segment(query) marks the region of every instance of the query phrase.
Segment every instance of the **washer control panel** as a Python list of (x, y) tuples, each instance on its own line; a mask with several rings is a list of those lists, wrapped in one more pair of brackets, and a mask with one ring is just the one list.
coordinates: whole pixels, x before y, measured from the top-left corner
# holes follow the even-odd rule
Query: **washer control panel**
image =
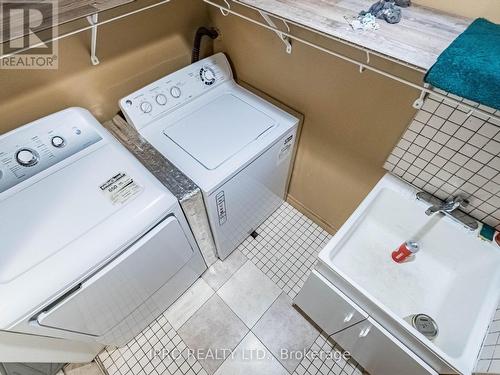
[(120, 107), (125, 115), (128, 122), (139, 129), (145, 126), (157, 117), (175, 109), (187, 102), (228, 80), (232, 79), (232, 72), (227, 59), (223, 53), (218, 53), (188, 66), (162, 78), (135, 92), (120, 100)]
[(5, 191), (61, 161), (100, 141), (102, 137), (91, 127), (85, 123), (51, 122), (46, 122), (42, 119), (29, 124), (23, 128), (0, 137), (0, 193)]

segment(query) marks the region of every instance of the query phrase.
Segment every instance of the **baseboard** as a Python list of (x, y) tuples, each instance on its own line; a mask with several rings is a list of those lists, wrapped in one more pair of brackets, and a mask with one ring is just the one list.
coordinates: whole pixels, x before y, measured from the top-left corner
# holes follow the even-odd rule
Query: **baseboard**
[(326, 231), (331, 234), (335, 234), (338, 229), (334, 227), (321, 217), (316, 214), (307, 208), (298, 201), (292, 196), (289, 193), (287, 196), (287, 202), (300, 212), (303, 214)]

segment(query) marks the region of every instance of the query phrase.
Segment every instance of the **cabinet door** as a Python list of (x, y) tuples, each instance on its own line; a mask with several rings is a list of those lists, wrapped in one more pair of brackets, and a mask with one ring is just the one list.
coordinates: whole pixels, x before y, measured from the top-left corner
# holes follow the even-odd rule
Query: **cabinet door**
[(353, 302), (331, 283), (319, 273), (314, 269), (303, 287), (293, 302), (329, 335), (335, 333), (364, 320), (368, 317), (366, 313), (356, 306)]
[(370, 318), (333, 335), (332, 337), (344, 350), (349, 351), (353, 358), (372, 375), (439, 375), (434, 371), (420, 358), (413, 353), (381, 326)]

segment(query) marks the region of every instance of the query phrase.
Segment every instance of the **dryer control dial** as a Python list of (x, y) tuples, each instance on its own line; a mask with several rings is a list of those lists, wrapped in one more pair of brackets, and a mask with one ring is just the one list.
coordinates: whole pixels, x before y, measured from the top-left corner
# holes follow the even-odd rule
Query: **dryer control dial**
[(145, 101), (140, 104), (140, 108), (142, 112), (147, 113), (151, 112), (153, 107), (152, 108), (152, 104), (149, 102)]
[(203, 82), (207, 85), (211, 85), (215, 82), (216, 78), (216, 77), (215, 73), (213, 69), (207, 66), (205, 66), (200, 69), (200, 77)]
[(39, 157), (37, 153), (33, 150), (26, 148), (24, 148), (17, 151), (16, 156), (16, 161), (21, 165), (27, 167), (32, 166), (38, 163)]

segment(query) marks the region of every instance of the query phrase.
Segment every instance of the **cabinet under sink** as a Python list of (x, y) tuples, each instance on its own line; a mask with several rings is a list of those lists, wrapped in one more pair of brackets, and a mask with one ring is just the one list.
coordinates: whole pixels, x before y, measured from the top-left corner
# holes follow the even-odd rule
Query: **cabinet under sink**
[(344, 349), (372, 375), (395, 375), (399, 374), (410, 375), (438, 375), (436, 372), (366, 313), (316, 270), (314, 270), (297, 296), (294, 301), (313, 321), (321, 327), (330, 338)]
[[(318, 264), (293, 302), (372, 375), (472, 374), (491, 320), (498, 306), (500, 298), (500, 247), (480, 240), (477, 233), (438, 213), (432, 217), (425, 215), (426, 205), (416, 199), (417, 189), (390, 175), (385, 175), (320, 253)], [(407, 263), (396, 263), (390, 254), (403, 243), (417, 238), (421, 249)], [(429, 337), (412, 322), (412, 318), (421, 314), (428, 316), (435, 325), (436, 337)]]

